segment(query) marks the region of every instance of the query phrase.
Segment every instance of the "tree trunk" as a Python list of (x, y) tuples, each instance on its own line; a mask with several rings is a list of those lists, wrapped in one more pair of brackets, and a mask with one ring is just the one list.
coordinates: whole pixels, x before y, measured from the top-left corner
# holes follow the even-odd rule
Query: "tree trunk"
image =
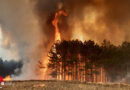
[(71, 80), (73, 80), (73, 66), (71, 66)]
[(69, 65), (68, 67), (68, 71), (67, 69), (68, 77), (68, 81), (69, 79)]
[(64, 75), (64, 80), (66, 80), (66, 67), (64, 65), (64, 73), (63, 71)]
[(72, 79), (75, 80), (75, 73), (74, 70), (75, 72), (75, 67), (74, 66), (76, 65), (73, 65), (72, 70)]
[(62, 80), (64, 80), (64, 66), (62, 62), (62, 73), (61, 71), (62, 76)]
[(87, 83), (87, 68), (86, 65), (87, 67), (87, 62), (85, 60), (85, 80)]
[(76, 80), (78, 80), (78, 63), (76, 61)]
[(58, 65), (56, 65), (56, 80), (58, 80), (58, 71), (57, 68), (58, 70)]
[(97, 73), (95, 74), (96, 76), (95, 75), (96, 78), (96, 83), (97, 81)]
[(91, 82), (93, 82), (93, 68), (91, 68)]

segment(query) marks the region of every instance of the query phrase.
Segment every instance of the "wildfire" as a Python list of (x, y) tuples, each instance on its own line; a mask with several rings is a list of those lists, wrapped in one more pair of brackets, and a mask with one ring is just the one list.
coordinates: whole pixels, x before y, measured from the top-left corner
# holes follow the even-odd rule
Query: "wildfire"
[(42, 73), (40, 79), (42, 79), (47, 80), (48, 78), (47, 74), (48, 74), (47, 70), (48, 70), (47, 66), (49, 61), (47, 60), (49, 60), (47, 56), (43, 56), (43, 57), (40, 68), (40, 72)]
[(6, 76), (4, 79), (4, 81), (11, 81), (12, 80), (11, 76)]
[[(67, 16), (67, 13), (65, 11), (61, 10), (57, 12), (56, 11), (54, 19), (52, 20), (52, 24), (55, 28), (55, 41), (60, 41), (61, 39), (60, 33), (58, 25), (59, 21), (59, 17), (62, 16), (60, 15)], [(49, 77), (48, 75), (47, 77), (48, 71), (48, 70), (47, 66), (49, 61), (48, 62), (49, 58), (45, 56), (44, 55), (41, 63), (41, 67), (44, 66), (44, 67), (40, 69), (41, 73), (42, 73), (42, 77), (40, 78), (44, 79), (48, 79)]]
[(59, 16), (63, 15), (66, 16), (67, 16), (67, 13), (65, 11), (61, 10), (55, 13), (54, 21), (53, 19), (52, 23), (55, 28), (55, 41), (60, 40), (61, 40), (61, 38), (58, 25), (59, 21)]

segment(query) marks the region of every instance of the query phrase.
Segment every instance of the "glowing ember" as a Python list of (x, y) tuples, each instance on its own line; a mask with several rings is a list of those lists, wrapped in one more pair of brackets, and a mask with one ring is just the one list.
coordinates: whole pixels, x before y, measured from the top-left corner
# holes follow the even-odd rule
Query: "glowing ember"
[(61, 40), (61, 38), (58, 25), (59, 21), (59, 18), (57, 18), (61, 15), (67, 16), (67, 12), (66, 14), (65, 12), (61, 10), (62, 11), (57, 11), (59, 12), (55, 13), (55, 17), (53, 21), (52, 22), (52, 23), (55, 28), (55, 41), (60, 40)]
[(46, 85), (44, 84), (35, 84), (37, 85), (33, 85), (33, 87), (44, 87)]
[(4, 81), (11, 81), (12, 80), (11, 76), (6, 76), (4, 79)]

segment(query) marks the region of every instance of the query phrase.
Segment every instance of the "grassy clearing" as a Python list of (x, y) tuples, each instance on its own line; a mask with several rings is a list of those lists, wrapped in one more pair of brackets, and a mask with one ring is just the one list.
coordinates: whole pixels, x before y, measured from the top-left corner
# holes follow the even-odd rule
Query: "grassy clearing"
[(36, 81), (30, 80), (32, 81), (19, 81), (5, 82), (5, 86), (1, 89), (4, 90), (130, 90), (130, 85), (120, 84), (99, 84), (89, 83), (85, 83), (73, 81)]

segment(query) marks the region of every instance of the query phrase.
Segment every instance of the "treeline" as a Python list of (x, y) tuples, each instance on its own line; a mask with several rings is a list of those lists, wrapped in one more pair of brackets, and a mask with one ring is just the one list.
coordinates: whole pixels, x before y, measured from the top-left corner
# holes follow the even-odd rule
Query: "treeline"
[(10, 60), (11, 61), (3, 60), (1, 57), (0, 60), (0, 76), (5, 77), (9, 75), (13, 75), (11, 74), (15, 75), (19, 75), (21, 71), (21, 69), (23, 65), (22, 61), (18, 61)]
[(89, 82), (112, 82), (120, 80), (121, 81), (125, 80), (126, 82), (126, 78), (128, 81), (129, 76), (128, 76), (130, 68), (130, 43), (128, 42), (123, 42), (121, 45), (117, 46), (114, 45), (108, 41), (104, 40), (101, 45), (98, 44), (91, 40), (82, 42), (83, 41), (75, 40), (69, 41), (63, 40), (63, 41), (55, 43), (52, 47), (49, 53), (49, 62), (48, 66), (52, 71), (51, 75), (59, 80), (77, 80)]

